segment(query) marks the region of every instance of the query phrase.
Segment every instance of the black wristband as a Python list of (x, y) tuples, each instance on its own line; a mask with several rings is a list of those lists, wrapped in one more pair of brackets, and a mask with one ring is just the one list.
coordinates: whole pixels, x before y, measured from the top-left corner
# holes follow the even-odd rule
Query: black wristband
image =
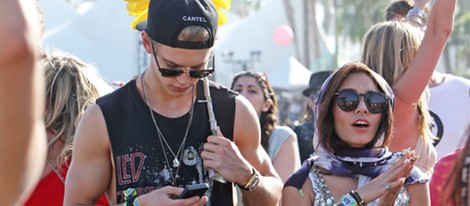
[(351, 190), (349, 193), (354, 199), (359, 206), (364, 206), (366, 205), (362, 198), (360, 196), (357, 192), (356, 190)]

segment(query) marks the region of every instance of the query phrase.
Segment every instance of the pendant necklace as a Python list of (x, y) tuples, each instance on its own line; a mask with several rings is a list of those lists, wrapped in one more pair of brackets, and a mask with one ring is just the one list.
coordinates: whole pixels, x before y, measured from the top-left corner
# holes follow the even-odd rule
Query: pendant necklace
[(188, 123), (186, 129), (183, 139), (177, 152), (175, 153), (171, 148), (163, 134), (159, 128), (152, 110), (146, 89), (146, 85), (144, 77), (145, 72), (140, 76), (141, 80), (142, 88), (144, 95), (145, 103), (147, 104), (152, 120), (157, 131), (157, 135), (160, 142), (166, 163), (166, 164), (171, 171), (172, 167), (170, 166), (169, 159), (165, 151), (165, 145), (167, 149), (174, 157), (172, 164), (173, 168), (176, 168), (176, 172), (174, 175), (170, 172), (173, 181), (173, 185), (175, 185), (176, 179), (180, 168), (183, 155), (181, 153), (185, 145), (193, 117), (194, 105), (193, 107), (194, 101), (194, 96), (195, 88), (193, 85), (192, 96), (191, 109), (189, 115)]

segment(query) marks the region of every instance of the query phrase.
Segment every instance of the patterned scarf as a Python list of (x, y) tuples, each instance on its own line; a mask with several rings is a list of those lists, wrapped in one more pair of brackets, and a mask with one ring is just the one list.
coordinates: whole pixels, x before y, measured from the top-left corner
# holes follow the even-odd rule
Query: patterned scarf
[[(345, 176), (354, 178), (358, 178), (362, 175), (372, 179), (383, 173), (397, 160), (403, 156), (403, 153), (399, 152), (395, 152), (391, 153), (388, 148), (366, 149), (361, 149), (349, 148), (335, 154), (329, 152), (320, 145), (315, 152), (316, 159), (314, 164), (329, 171), (338, 176)], [(412, 171), (409, 177), (405, 180), (405, 185), (410, 184), (424, 183), (430, 181), (430, 175), (423, 172), (415, 167)]]

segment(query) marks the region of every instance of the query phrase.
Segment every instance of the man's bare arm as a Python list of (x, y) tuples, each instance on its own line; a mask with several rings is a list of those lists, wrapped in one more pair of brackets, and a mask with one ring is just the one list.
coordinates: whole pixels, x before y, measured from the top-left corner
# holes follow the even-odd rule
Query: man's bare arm
[[(245, 206), (254, 205), (279, 205), (280, 203), (283, 185), (281, 180), (274, 168), (268, 155), (260, 143), (260, 134), (259, 121), (254, 110), (246, 99), (239, 96), (237, 99), (235, 121), (234, 140), (244, 158), (260, 172), (260, 180), (255, 190), (251, 191), (242, 190), (243, 196), (243, 201)], [(252, 173), (251, 168), (244, 173), (238, 175), (241, 177), (241, 182), (235, 182), (240, 185), (244, 185)]]
[[(66, 180), (65, 189), (64, 205), (77, 205), (81, 204), (88, 205), (93, 205), (109, 188), (112, 176), (112, 163), (110, 157), (110, 145), (107, 131), (104, 119), (100, 109), (97, 105), (92, 105), (85, 113), (80, 122), (76, 133), (73, 147), (72, 162), (69, 169)], [(108, 196), (109, 203), (113, 204), (116, 200)]]

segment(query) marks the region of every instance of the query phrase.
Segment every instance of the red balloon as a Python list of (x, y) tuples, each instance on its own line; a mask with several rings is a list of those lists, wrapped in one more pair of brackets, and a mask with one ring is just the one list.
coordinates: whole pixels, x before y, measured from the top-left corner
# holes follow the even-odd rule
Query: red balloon
[(285, 46), (292, 42), (294, 35), (293, 31), (290, 26), (286, 25), (281, 25), (276, 28), (273, 35), (273, 39), (276, 45), (283, 46)]

